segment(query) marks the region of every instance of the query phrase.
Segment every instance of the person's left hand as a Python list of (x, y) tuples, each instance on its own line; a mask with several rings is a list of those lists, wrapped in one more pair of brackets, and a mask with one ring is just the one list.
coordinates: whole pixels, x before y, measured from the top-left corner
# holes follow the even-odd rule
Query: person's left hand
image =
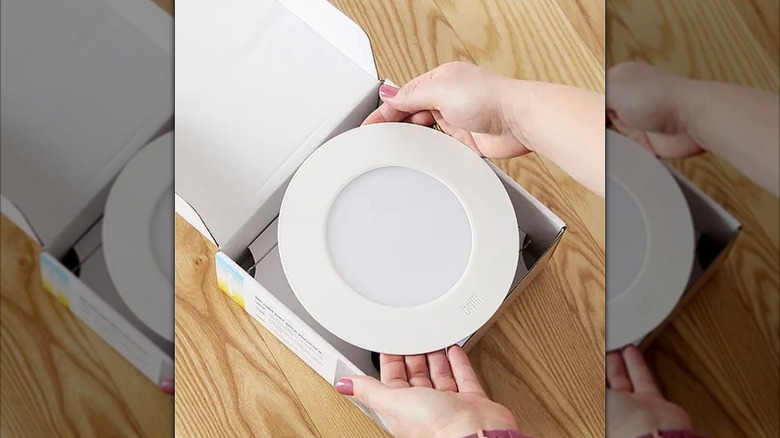
[(681, 407), (666, 400), (660, 392), (640, 351), (631, 344), (620, 352), (609, 352), (606, 357), (607, 388), (606, 395), (607, 421), (607, 436), (619, 438), (634, 438), (658, 431), (669, 430), (692, 430), (692, 423), (687, 413)]
[(516, 430), (516, 422), (510, 411), (503, 406), (490, 400), (484, 392), (464, 351), (458, 346), (452, 346), (446, 352), (442, 350), (425, 355), (408, 356), (380, 355), (381, 382), (369, 376), (353, 376), (341, 379), (336, 385), (336, 390), (341, 394), (354, 397), (381, 416), (395, 436), (403, 438), (422, 437), (428, 438), (463, 437), (485, 430)]

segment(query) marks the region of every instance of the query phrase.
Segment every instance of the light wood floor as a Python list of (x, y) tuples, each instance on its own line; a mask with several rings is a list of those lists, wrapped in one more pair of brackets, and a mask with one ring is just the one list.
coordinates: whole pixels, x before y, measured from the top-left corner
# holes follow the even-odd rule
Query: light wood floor
[[(543, 202), (551, 207), (567, 224), (569, 229), (547, 268), (470, 354), (490, 395), (513, 410), (524, 433), (547, 437), (599, 437), (604, 432), (604, 203), (549, 162), (533, 155), (499, 162), (500, 166)], [(176, 258), (176, 428), (178, 436), (294, 436), (345, 437), (384, 436), (376, 426), (241, 309), (215, 287), (213, 249), (187, 223), (177, 217)], [(492, 71), (519, 78), (557, 82), (604, 91), (604, 9), (602, 0), (509, 2), (502, 0), (467, 1), (429, 0), (402, 1), (336, 0), (334, 4), (361, 25), (370, 37), (381, 76), (400, 84), (443, 63), (456, 60), (471, 61)]]
[[(685, 408), (692, 416), (696, 427), (701, 433), (721, 437), (780, 437), (780, 297), (779, 293), (780, 207), (778, 200), (760, 189), (723, 160), (706, 155), (674, 162), (676, 167), (741, 221), (744, 228), (725, 264), (653, 344), (646, 354), (668, 397)], [(632, 59), (643, 60), (677, 74), (701, 79), (733, 82), (778, 92), (780, 77), (778, 62), (780, 55), (780, 6), (778, 0), (692, 0), (673, 2), (662, 0), (607, 0), (608, 65)]]
[[(174, 403), (172, 398), (161, 393), (158, 387), (133, 367), (86, 325), (76, 318), (41, 287), (38, 253), (41, 249), (4, 216), (0, 216), (0, 368), (0, 435), (4, 438), (31, 437), (156, 437), (172, 436)], [(157, 1), (169, 14), (173, 9), (173, 0)]]

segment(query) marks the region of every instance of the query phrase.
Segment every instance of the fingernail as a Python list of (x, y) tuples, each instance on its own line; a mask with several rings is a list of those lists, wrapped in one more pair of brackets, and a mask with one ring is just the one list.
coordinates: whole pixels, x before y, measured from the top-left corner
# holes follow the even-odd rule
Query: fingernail
[(160, 387), (163, 393), (170, 395), (174, 394), (174, 380), (171, 378), (166, 378), (161, 382)]
[(390, 85), (386, 84), (382, 84), (379, 88), (379, 93), (380, 97), (385, 98), (391, 98), (395, 96), (398, 92), (399, 89)]
[(343, 395), (348, 396), (353, 396), (353, 384), (352, 380), (348, 379), (342, 378), (335, 384), (335, 388), (337, 392)]

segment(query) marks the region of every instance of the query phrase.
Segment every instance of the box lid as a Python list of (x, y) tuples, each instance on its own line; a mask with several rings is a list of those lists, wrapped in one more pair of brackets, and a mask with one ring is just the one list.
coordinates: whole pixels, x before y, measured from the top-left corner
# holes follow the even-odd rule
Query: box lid
[(232, 257), (246, 248), (256, 235), (273, 220), (288, 180), (307, 156), (331, 137), (358, 124), (378, 103), (377, 89), (379, 85), (368, 38), (358, 26), (325, 0), (237, 0), (224, 4), (206, 0), (193, 0), (177, 5), (175, 105), (176, 167), (175, 182), (177, 194), (196, 211), (221, 249)]
[(68, 247), (102, 214), (101, 206), (92, 205), (106, 194), (112, 180), (128, 160), (172, 118), (172, 17), (150, 1), (106, 0), (73, 0), (66, 2), (52, 2), (48, 0), (4, 0), (2, 4), (2, 43), (0, 68), (2, 81), (2, 161), (2, 191), (24, 213), (47, 249), (59, 252)]

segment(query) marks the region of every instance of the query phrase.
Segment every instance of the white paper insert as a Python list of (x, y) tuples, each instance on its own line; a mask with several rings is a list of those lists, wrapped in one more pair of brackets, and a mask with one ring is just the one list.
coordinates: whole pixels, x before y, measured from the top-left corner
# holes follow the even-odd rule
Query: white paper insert
[(376, 106), (378, 80), (279, 2), (244, 0), (221, 4), (206, 0), (194, 0), (177, 6), (176, 94), (176, 192), (198, 212), (219, 245), (232, 256), (249, 244), (256, 233), (246, 234), (247, 227), (265, 227), (274, 217), (265, 215), (263, 207), (280, 195), (279, 190), (308, 155), (328, 138), (346, 129), (342, 124), (349, 118), (351, 127), (357, 124)]

